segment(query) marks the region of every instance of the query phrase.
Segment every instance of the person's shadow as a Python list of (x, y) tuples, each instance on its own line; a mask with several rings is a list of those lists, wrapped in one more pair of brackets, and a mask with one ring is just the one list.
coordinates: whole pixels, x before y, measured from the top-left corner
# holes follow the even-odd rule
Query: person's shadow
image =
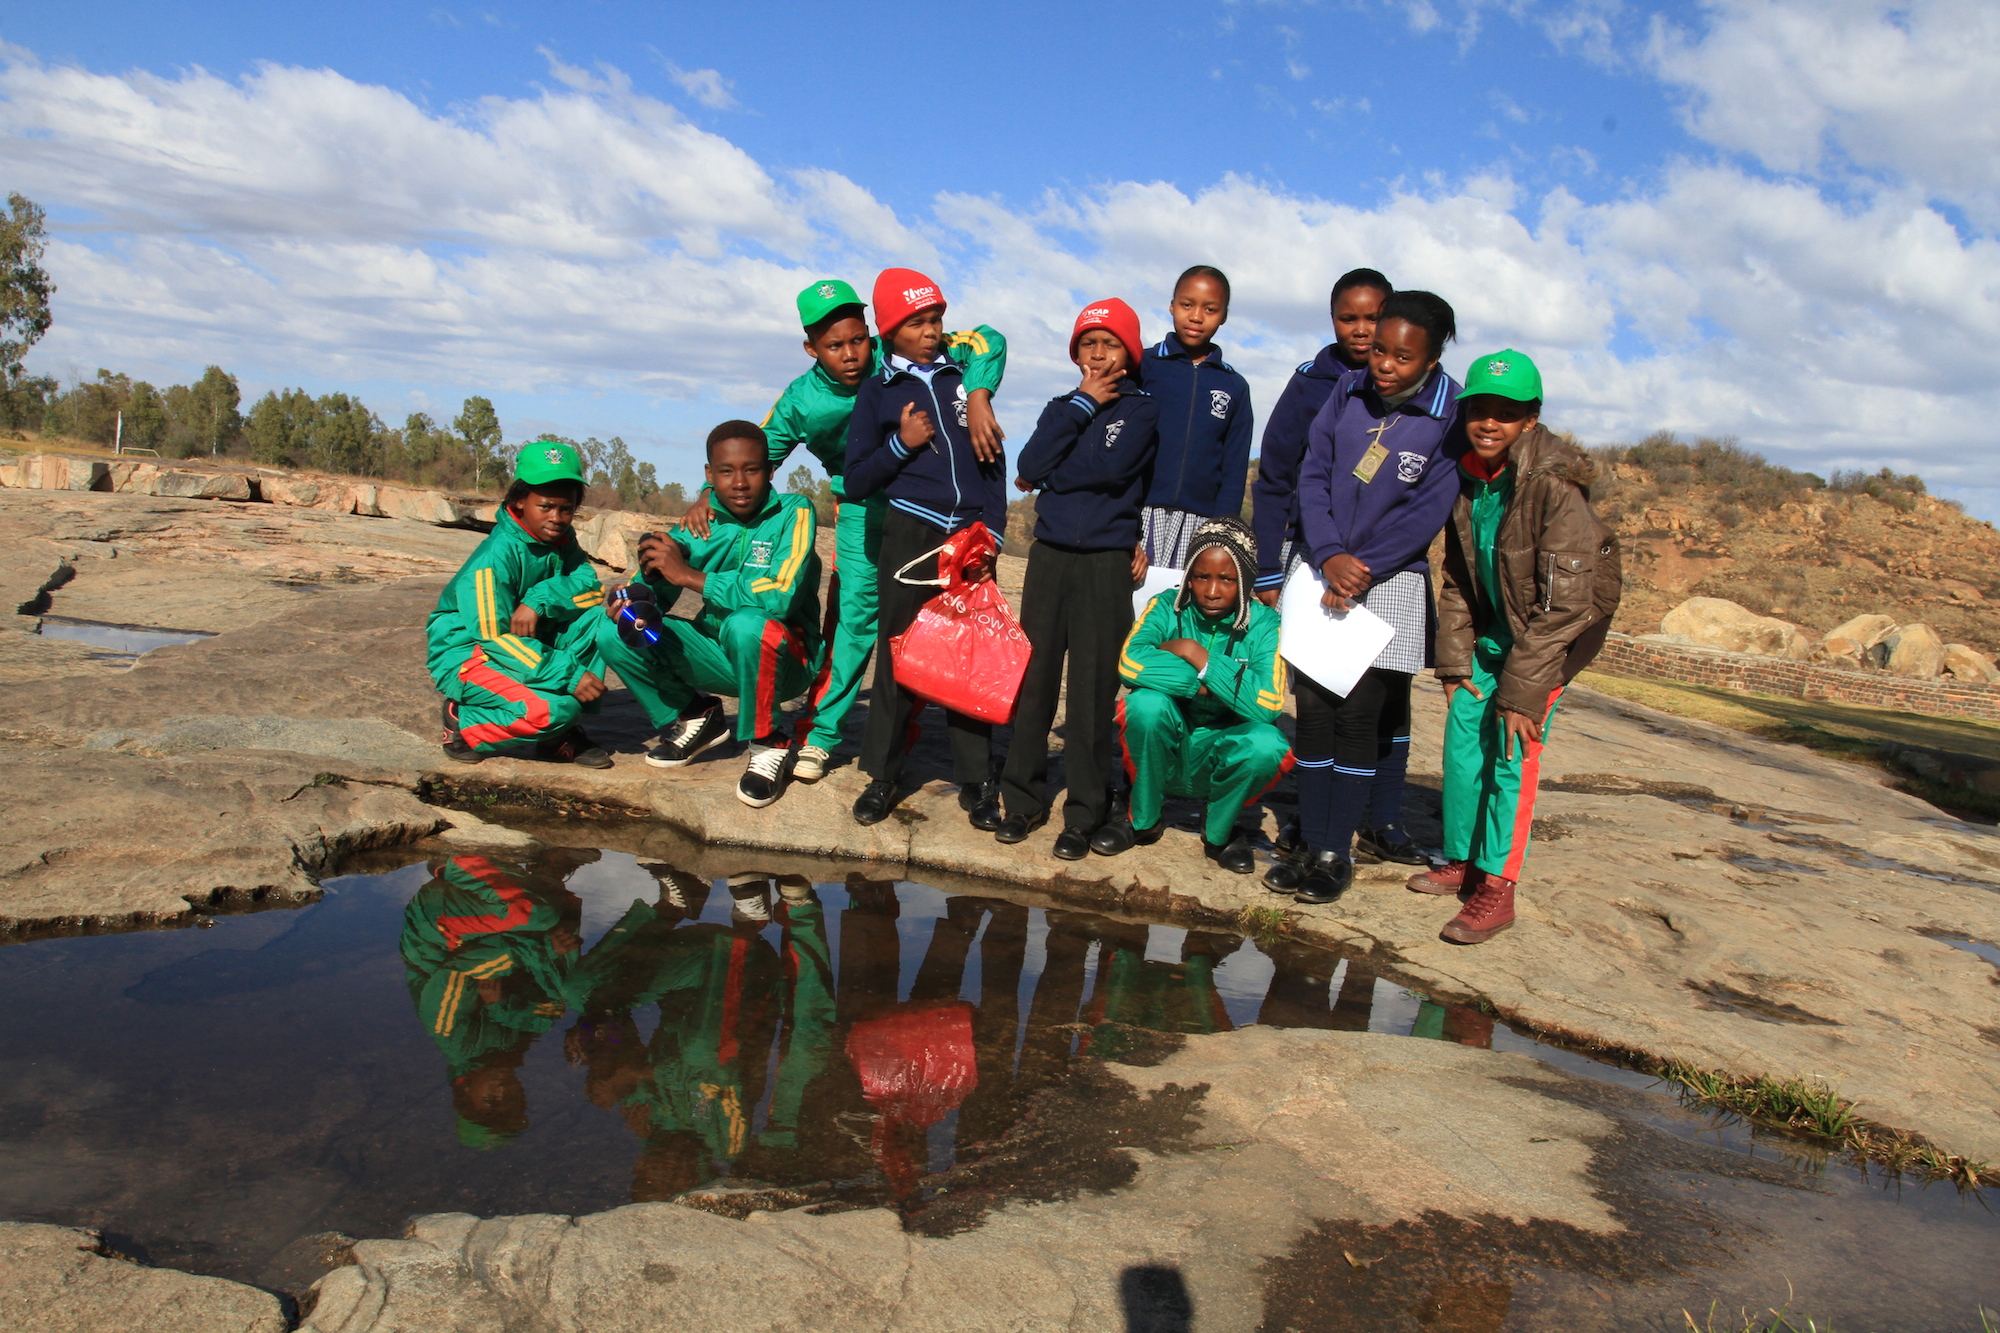
[(1125, 1316), (1125, 1333), (1193, 1333), (1193, 1303), (1180, 1270), (1164, 1266), (1135, 1266), (1124, 1270), (1120, 1277), (1121, 1301)]

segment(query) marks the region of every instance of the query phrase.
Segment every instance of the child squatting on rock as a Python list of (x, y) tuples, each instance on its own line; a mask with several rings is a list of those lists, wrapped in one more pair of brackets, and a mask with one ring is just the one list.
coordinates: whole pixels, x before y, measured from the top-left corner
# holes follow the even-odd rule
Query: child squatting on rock
[(1140, 510), (1157, 446), (1158, 408), (1134, 377), (1144, 347), (1137, 316), (1125, 302), (1112, 298), (1086, 304), (1075, 322), (1068, 350), (1083, 374), (1078, 388), (1049, 402), (1020, 458), (1017, 486), (1038, 491), (1034, 544), (1029, 551), (1023, 596), (1023, 629), (1033, 649), (1019, 697), (1002, 783), (1005, 818), (994, 835), (1002, 844), (1018, 844), (1048, 820), (1049, 738), (1068, 662), (1065, 761), (1067, 796), (1053, 854), (1064, 860), (1080, 860), (1092, 849), (1115, 855), (1133, 845), (1129, 825), (1112, 818), (1117, 747), (1114, 718), (1119, 688), (1119, 653), (1132, 621), (1133, 589), (1146, 570), (1139, 540)]
[[(759, 426), (736, 419), (716, 426), (707, 439), (706, 479), (719, 505), (704, 539), (683, 528), (671, 535), (649, 534), (638, 544), (639, 580), (614, 593), (598, 633), (602, 657), (632, 692), (662, 737), (645, 762), (664, 769), (681, 766), (731, 734), (717, 694), (738, 698), (735, 737), (748, 743), (748, 763), (738, 785), (738, 797), (753, 808), (768, 806), (780, 795), (790, 740), (783, 727), (782, 703), (806, 691), (820, 666), (819, 562), (814, 550), (817, 520), (810, 498), (773, 492), (767, 440)], [(702, 598), (701, 610), (691, 621), (665, 615), (684, 589)]]
[(1239, 519), (1206, 520), (1192, 535), (1188, 550), (1188, 576), (1182, 587), (1155, 595), (1123, 648), (1119, 670), (1130, 690), (1118, 710), (1130, 782), (1132, 837), (1141, 845), (1156, 843), (1163, 833), (1162, 804), (1168, 794), (1207, 801), (1203, 838), (1204, 854), (1229, 871), (1248, 875), (1255, 867), (1254, 847), (1235, 824), (1242, 809), (1269, 789), (1292, 764), (1291, 749), (1275, 722), (1283, 710), (1287, 671), (1278, 653), (1279, 615), (1252, 596), (1258, 562), (1254, 539)]
[(495, 517), (495, 527), (446, 587), (426, 624), (429, 674), (444, 697), (444, 754), (461, 763), (477, 763), (491, 755), (520, 755), (605, 769), (613, 761), (576, 725), (581, 712), (594, 712), (604, 692), (593, 613), (605, 603), (595, 569), (575, 541), (572, 524), (585, 487), (580, 458), (573, 445), (544, 439), (521, 449), (515, 477)]
[(1460, 490), (1447, 525), (1445, 554), (1439, 585), (1435, 668), (1447, 698), (1442, 819), (1446, 865), (1411, 877), (1410, 890), (1459, 897), (1462, 909), (1442, 930), (1444, 940), (1477, 945), (1513, 924), (1516, 887), (1529, 846), (1541, 757), (1562, 691), (1600, 650), (1621, 591), (1621, 560), (1615, 536), (1590, 508), (1588, 491), (1596, 466), (1584, 452), (1539, 424), (1543, 388), (1539, 371), (1528, 357), (1510, 348), (1474, 361), (1466, 376), (1461, 402), (1469, 448), (1459, 463)]
[[(844, 721), (857, 699), (877, 636), (877, 573), (873, 554), (879, 547), (886, 497), (878, 494), (863, 502), (848, 498), (845, 485), (847, 435), (860, 384), (881, 369), (881, 341), (871, 336), (864, 318), (866, 308), (852, 286), (839, 279), (820, 279), (797, 293), (796, 305), (812, 367), (789, 384), (763, 420), (773, 475), (802, 444), (824, 468), (838, 507), (834, 564), (826, 596), (836, 618), (822, 675), (811, 694), (811, 728), (796, 751), (790, 776), (809, 783), (822, 777), (841, 738)], [(972, 330), (945, 334), (945, 357), (963, 369), (969, 430), (975, 447), (997, 458), (1002, 438), (990, 401), (1003, 380), (1007, 342), (998, 331), (983, 325)], [(677, 523), (706, 540), (712, 508), (703, 494)]]

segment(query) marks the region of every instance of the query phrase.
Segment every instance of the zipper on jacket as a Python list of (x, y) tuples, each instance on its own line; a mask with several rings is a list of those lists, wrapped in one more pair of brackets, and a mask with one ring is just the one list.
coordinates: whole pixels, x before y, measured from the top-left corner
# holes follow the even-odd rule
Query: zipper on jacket
[(1553, 584), (1557, 556), (1553, 553), (1549, 553), (1547, 557), (1547, 566), (1542, 607), (1543, 612), (1549, 611), (1552, 606)]
[[(944, 415), (934, 388), (934, 371), (932, 376), (920, 376), (937, 416), (937, 437), (949, 446), (949, 442), (944, 426)], [(962, 507), (962, 494), (956, 474), (954, 451), (947, 449), (945, 453), (950, 480), (954, 490), (953, 518), (957, 518), (957, 510)]]
[(1184, 493), (1186, 463), (1191, 449), (1192, 425), (1195, 418), (1195, 405), (1199, 388), (1200, 363), (1190, 360), (1191, 384), (1187, 421), (1185, 427), (1174, 498), (1177, 503)]

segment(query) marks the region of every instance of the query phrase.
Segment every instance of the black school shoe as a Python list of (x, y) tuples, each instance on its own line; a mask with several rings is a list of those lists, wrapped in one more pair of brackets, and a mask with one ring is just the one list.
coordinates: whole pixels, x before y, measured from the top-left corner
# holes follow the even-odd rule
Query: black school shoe
[(1236, 874), (1251, 874), (1255, 868), (1255, 854), (1252, 845), (1244, 835), (1236, 833), (1227, 844), (1215, 845), (1203, 839), (1203, 854), (1224, 869)]
[(1137, 834), (1127, 819), (1114, 818), (1102, 825), (1089, 839), (1088, 846), (1090, 851), (1104, 856), (1115, 856), (1131, 849), (1138, 841)]
[(1067, 861), (1077, 861), (1086, 858), (1091, 849), (1090, 835), (1082, 830), (1066, 827), (1056, 838), (1053, 848), (1053, 854), (1059, 859)]
[(893, 807), (894, 785), (886, 780), (873, 780), (868, 783), (852, 808), (852, 814), (856, 823), (865, 826), (877, 824), (887, 817)]
[(1140, 846), (1149, 846), (1157, 844), (1164, 835), (1166, 826), (1163, 817), (1160, 822), (1152, 827), (1144, 829), (1133, 827), (1132, 832), (1134, 843)]
[(613, 760), (608, 753), (591, 741), (580, 726), (572, 726), (559, 736), (537, 742), (536, 758), (545, 762), (568, 763), (592, 769), (607, 769), (613, 767)]
[(1322, 851), (1314, 854), (1305, 869), (1304, 881), (1295, 896), (1296, 901), (1307, 904), (1323, 904), (1335, 902), (1347, 891), (1352, 882), (1353, 868), (1350, 862), (1336, 852)]
[(994, 837), (997, 843), (1012, 845), (1025, 841), (1029, 834), (1047, 824), (1048, 812), (1044, 810), (1032, 816), (1018, 814), (1006, 816), (994, 831)]
[(1407, 865), (1427, 865), (1428, 861), (1422, 849), (1417, 846), (1400, 826), (1393, 824), (1378, 828), (1362, 829), (1357, 833), (1356, 852), (1376, 861)]
[(1000, 828), (1004, 818), (1000, 797), (1000, 782), (996, 779), (989, 779), (980, 784), (961, 784), (958, 796), (960, 808), (968, 813), (971, 826), (979, 831), (994, 832)]
[(485, 756), (476, 751), (471, 745), (464, 741), (461, 733), (455, 730), (449, 733), (443, 743), (443, 752), (447, 758), (459, 763), (470, 765), (482, 762)]

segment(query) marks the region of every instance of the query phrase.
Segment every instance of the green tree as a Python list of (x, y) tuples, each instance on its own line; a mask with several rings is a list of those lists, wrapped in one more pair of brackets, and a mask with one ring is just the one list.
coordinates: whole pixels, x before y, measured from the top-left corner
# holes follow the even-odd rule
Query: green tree
[(236, 378), (215, 365), (208, 365), (199, 380), (189, 388), (188, 422), (212, 458), (219, 454), (240, 435), (243, 422), (239, 411), (240, 389)]
[(787, 493), (809, 496), (815, 495), (817, 490), (814, 474), (810, 468), (804, 465), (798, 465), (787, 475), (785, 489)]
[(658, 489), (656, 493), (669, 504), (679, 506), (684, 510), (688, 502), (685, 486), (679, 482), (671, 482)]
[(319, 399), (308, 432), (305, 456), (309, 465), (330, 472), (367, 476), (378, 475), (384, 428), (379, 418), (361, 402), (344, 393), (331, 393)]
[(268, 392), (254, 405), (248, 415), (243, 433), (255, 462), (291, 467), (303, 461), (312, 426), (318, 414), (317, 404), (302, 388)]
[(142, 381), (133, 384), (123, 411), (124, 418), (123, 435), (124, 442), (133, 446), (158, 450), (165, 440), (168, 426), (168, 415), (160, 395), (150, 383)]
[(0, 216), (0, 371), (10, 389), (23, 378), (23, 361), (28, 350), (47, 332), (53, 322), (50, 299), (56, 289), (40, 263), (46, 248), (45, 216), (42, 209), (19, 193), (9, 193), (7, 214)]
[(453, 427), (463, 442), (473, 466), (475, 490), (481, 486), (482, 471), (496, 462), (503, 437), (496, 413), (489, 399), (475, 395), (464, 400), (462, 411), (454, 420)]

